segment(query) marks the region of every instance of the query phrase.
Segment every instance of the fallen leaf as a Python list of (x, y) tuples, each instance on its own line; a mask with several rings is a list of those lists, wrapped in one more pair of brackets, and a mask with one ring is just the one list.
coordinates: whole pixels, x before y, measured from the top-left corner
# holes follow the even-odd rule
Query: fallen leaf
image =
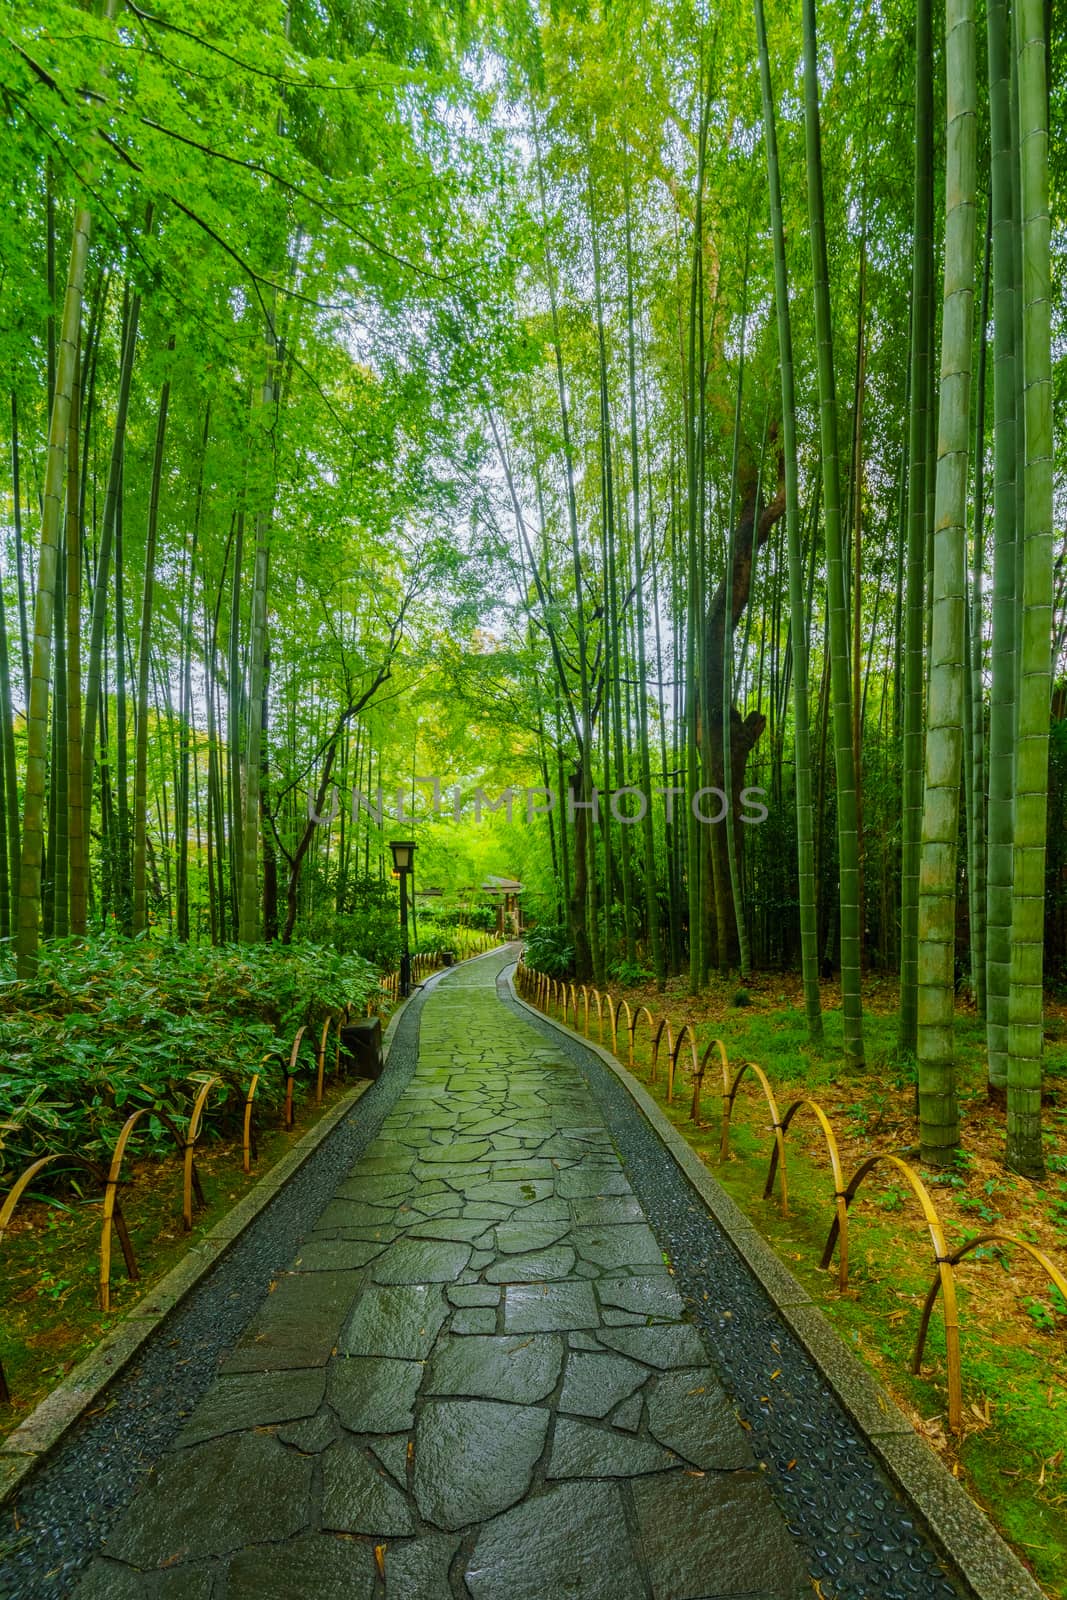
[(379, 1573), (383, 1581), (385, 1580), (385, 1552), (388, 1547), (384, 1544), (379, 1544), (374, 1546), (374, 1558)]

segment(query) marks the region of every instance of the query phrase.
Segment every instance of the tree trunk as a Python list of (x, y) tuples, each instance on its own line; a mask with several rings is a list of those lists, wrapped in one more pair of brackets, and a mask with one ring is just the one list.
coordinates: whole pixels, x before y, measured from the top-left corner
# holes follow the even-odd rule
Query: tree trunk
[(82, 777), (81, 594), (83, 482), (79, 467), (81, 384), (77, 375), (72, 394), (70, 425), (71, 448), (67, 466), (67, 503), (65, 537), (66, 559), (66, 726), (62, 733), (66, 740), (69, 871), (69, 931), (79, 937), (87, 933), (89, 877), (88, 820), (84, 812), (84, 791)]
[[(249, 671), (242, 827), (242, 846), (238, 908), (238, 940), (243, 943), (257, 943), (262, 936), (259, 872), (259, 844), (261, 824), (261, 768), (263, 749), (263, 709), (266, 680), (269, 561), (275, 485), (273, 468), (259, 494), (260, 503), (255, 518), (255, 550), (250, 632)], [(272, 322), (267, 331), (266, 370), (253, 423), (251, 449), (259, 449), (266, 444), (267, 417), (277, 409), (276, 368), (278, 353)]]
[[(702, 275), (704, 178), (711, 99), (710, 81), (703, 95), (699, 137), (689, 305), (687, 381), (685, 386), (688, 408), (686, 435), (687, 497), (687, 609), (685, 675), (686, 711), (686, 794), (691, 801), (699, 787), (699, 639), (703, 620), (701, 586), (702, 532), (699, 491), (704, 443), (701, 429), (703, 376), (703, 284)], [(691, 804), (686, 805), (689, 968), (689, 990), (695, 995), (702, 987), (704, 971), (702, 896), (703, 840)]]
[[(700, 744), (707, 738), (710, 756), (710, 785), (726, 794), (736, 825), (743, 825), (741, 799), (747, 761), (765, 729), (767, 717), (757, 709), (743, 718), (734, 705), (729, 706), (728, 737), (724, 689), (726, 678), (723, 661), (735, 628), (749, 604), (755, 555), (766, 543), (774, 526), (785, 513), (784, 463), (779, 459), (779, 484), (774, 499), (757, 515), (757, 483), (751, 481), (746, 487), (740, 520), (732, 535), (733, 557), (730, 563), (731, 586), (728, 623), (726, 579), (719, 585), (712, 599), (705, 628), (706, 649), (709, 666), (709, 700), (699, 733)], [(734, 937), (738, 923), (733, 901), (734, 887), (726, 856), (725, 816), (723, 822), (702, 830), (710, 833), (712, 853), (717, 852), (716, 891), (725, 897), (724, 918), (729, 957), (737, 953)], [(730, 772), (726, 773), (726, 751), (730, 751)]]

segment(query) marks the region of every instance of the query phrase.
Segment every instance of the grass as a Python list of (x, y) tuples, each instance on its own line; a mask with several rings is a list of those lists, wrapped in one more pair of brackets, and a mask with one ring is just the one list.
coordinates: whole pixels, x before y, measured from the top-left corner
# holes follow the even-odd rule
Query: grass
[[(888, 1386), (919, 1432), (981, 1504), (1050, 1596), (1067, 1600), (1067, 1311), (1026, 1253), (983, 1247), (958, 1268), (965, 1420), (960, 1437), (949, 1434), (940, 1302), (935, 1310), (920, 1374), (909, 1372), (921, 1308), (933, 1271), (930, 1238), (907, 1182), (889, 1166), (875, 1168), (851, 1206), (850, 1287), (839, 1293), (836, 1272), (818, 1268), (833, 1213), (833, 1187), (824, 1140), (814, 1117), (801, 1113), (787, 1136), (790, 1214), (762, 1198), (772, 1141), (769, 1110), (751, 1074), (742, 1081), (732, 1117), (730, 1158), (719, 1163), (721, 1080), (716, 1062), (709, 1062), (699, 1124), (690, 1121), (691, 1079), (679, 1071), (673, 1103), (667, 1106), (664, 1062), (650, 1084), (647, 1029), (638, 1028), (635, 1071), (673, 1123), (806, 1287), (849, 1345)], [(733, 1070), (747, 1059), (759, 1063), (771, 1081), (780, 1113), (796, 1098), (813, 1097), (827, 1113), (838, 1138), (846, 1181), (865, 1157), (880, 1150), (902, 1155), (918, 1167), (914, 1103), (915, 1064), (897, 1049), (896, 984), (874, 980), (864, 992), (868, 1069), (849, 1073), (842, 1064), (842, 1021), (832, 989), (824, 993), (825, 1043), (811, 1048), (796, 980), (756, 975), (745, 985), (749, 1003), (739, 1008), (736, 987), (723, 983), (694, 1000), (677, 981), (661, 995), (651, 986), (612, 989), (613, 997), (670, 1017), (676, 1038), (684, 1019), (695, 1027), (701, 1053), (714, 1036), (723, 1039)], [(963, 1150), (949, 1173), (922, 1172), (951, 1245), (995, 1228), (1027, 1238), (1067, 1272), (1067, 1053), (1063, 1009), (1050, 1002), (1047, 1051), (1046, 1182), (1039, 1186), (1003, 1170), (1004, 1113), (988, 1104), (985, 1088), (984, 1025), (962, 1006), (956, 1021)]]

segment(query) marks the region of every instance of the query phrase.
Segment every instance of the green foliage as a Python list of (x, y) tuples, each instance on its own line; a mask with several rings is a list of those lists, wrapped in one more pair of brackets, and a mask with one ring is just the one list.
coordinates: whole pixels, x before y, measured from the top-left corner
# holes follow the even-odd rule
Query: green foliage
[(466, 925), (478, 931), (490, 933), (496, 930), (497, 922), (497, 908), (494, 904), (474, 905), (466, 912), (464, 918)]
[(1026, 1297), (1021, 1303), (1036, 1329), (1045, 1333), (1053, 1332), (1056, 1325), (1056, 1317), (1050, 1306), (1045, 1302), (1035, 1297)]
[(731, 999), (731, 1005), (736, 1008), (743, 1008), (752, 1005), (751, 995), (745, 987), (739, 987), (734, 993)]
[(653, 980), (654, 974), (643, 966), (640, 962), (634, 962), (624, 959), (619, 959), (609, 964), (608, 971), (609, 977), (624, 985), (633, 985), (645, 983)]
[(529, 966), (552, 977), (563, 977), (571, 974), (574, 966), (574, 948), (568, 929), (562, 926), (545, 925), (537, 928), (527, 935), (525, 940), (524, 959)]
[[(362, 957), (314, 945), (209, 948), (108, 937), (48, 946), (35, 980), (15, 983), (8, 954), (0, 971), (0, 1171), (10, 1175), (43, 1154), (71, 1151), (100, 1160), (106, 1156), (124, 1119), (140, 1107), (161, 1103), (182, 1118), (188, 1113), (190, 1075), (218, 1074), (226, 1087), (226, 1117), (235, 1116), (251, 1076), (265, 1058), (289, 1049), (295, 1030), (350, 1002), (360, 1008), (377, 989), (377, 973)], [(284, 1087), (280, 1070), (267, 1066), (256, 1095), (264, 1110), (279, 1102)], [(157, 1118), (146, 1118), (139, 1146), (162, 1152), (171, 1138)]]
[(384, 881), (372, 876), (355, 876), (346, 881), (337, 912), (324, 910), (311, 922), (310, 935), (315, 942), (332, 943), (338, 951), (360, 957), (383, 973), (397, 970), (401, 950), (397, 890), (391, 878)]

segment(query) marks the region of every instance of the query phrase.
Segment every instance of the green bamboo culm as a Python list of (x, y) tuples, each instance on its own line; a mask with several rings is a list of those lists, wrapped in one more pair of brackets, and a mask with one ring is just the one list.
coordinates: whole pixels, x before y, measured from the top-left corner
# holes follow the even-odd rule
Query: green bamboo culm
[(923, 776), (924, 615), (927, 526), (927, 453), (928, 415), (931, 404), (929, 373), (932, 322), (933, 238), (933, 100), (931, 0), (917, 0), (915, 37), (914, 170), (911, 344), (910, 348), (906, 594), (904, 610), (901, 913), (900, 1047), (914, 1053), (917, 1043), (917, 983), (919, 871)]
[(1042, 0), (1019, 0), (1014, 20), (1018, 80), (1021, 249), (1023, 270), (1022, 359), (1024, 509), (1022, 561), (1022, 607), (1015, 771), (1014, 886), (1012, 909), (1009, 1026), (1007, 1164), (1014, 1170), (1036, 1177), (1044, 1171), (1040, 1115), (1043, 1030), (1043, 957), (1049, 714), (1051, 679), (1053, 455), (1052, 451), (1051, 282), (1045, 10)]
[(809, 617), (805, 606), (803, 565), (800, 529), (794, 369), (786, 255), (774, 106), (763, 0), (754, 0), (760, 67), (763, 119), (774, 255), (775, 295), (782, 392), (782, 434), (786, 491), (786, 521), (793, 670), (795, 777), (802, 974), (809, 1041), (820, 1044), (823, 1032), (818, 973), (817, 911), (814, 866), (814, 819), (812, 801), (808, 675)]
[[(82, 736), (83, 821), (86, 834), (90, 829), (98, 723), (104, 716), (103, 698), (104, 647), (109, 594), (109, 578), (116, 524), (120, 511), (120, 489), (129, 405), (142, 299), (136, 291), (129, 298), (124, 325), (112, 439), (90, 607), (90, 621)], [(152, 234), (153, 206), (147, 205), (144, 231), (146, 238)]]
[[(238, 909), (238, 938), (241, 943), (256, 943), (262, 938), (259, 861), (261, 774), (264, 693), (267, 667), (267, 607), (271, 529), (273, 516), (273, 479), (262, 493), (262, 501), (255, 518), (255, 548), (251, 610), (249, 687), (245, 733), (245, 793), (242, 824), (242, 852)], [(273, 340), (268, 340), (267, 369), (253, 423), (260, 422), (265, 432), (266, 420), (273, 412), (275, 401)]]
[(971, 587), (968, 615), (969, 629), (968, 669), (969, 699), (969, 722), (964, 726), (968, 780), (968, 885), (971, 940), (971, 980), (976, 1012), (983, 1019), (986, 1012), (986, 927), (985, 732), (982, 629), (985, 526), (985, 448), (989, 302), (991, 263), (991, 209), (987, 208), (981, 308), (978, 322), (973, 477), (973, 527)]
[(629, 151), (624, 147), (624, 169), (627, 330), (627, 363), (630, 435), (633, 557), (636, 595), (637, 663), (638, 688), (637, 697), (639, 759), (642, 788), (646, 801), (641, 821), (641, 836), (649, 942), (653, 968), (658, 986), (662, 987), (666, 977), (666, 963), (660, 920), (658, 881), (653, 820), (648, 799), (652, 792), (648, 718), (647, 659), (645, 628), (645, 564), (642, 543), (639, 441), (638, 435), (634, 271)]
[(537, 115), (531, 106), (538, 192), (541, 212), (544, 273), (549, 300), (566, 485), (567, 518), (575, 597), (575, 628), (581, 700), (581, 731), (578, 743), (577, 793), (574, 797), (575, 851), (572, 922), (579, 976), (593, 975), (595, 983), (604, 981), (604, 949), (599, 926), (600, 903), (596, 859), (596, 829), (588, 820), (591, 812), (595, 818), (592, 778), (593, 713), (591, 679), (584, 601), (584, 589), (569, 406), (563, 352), (556, 274), (550, 242), (547, 200)]
[(16, 751), (8, 650), (8, 638), (4, 597), (0, 585), (0, 768), (4, 777), (0, 787), (0, 854), (3, 858), (2, 884), (5, 894), (0, 931), (3, 937), (9, 937), (16, 919), (15, 904), (19, 872), (20, 850)]
[[(686, 435), (687, 497), (687, 563), (689, 576), (686, 635), (686, 768), (687, 796), (693, 796), (699, 787), (698, 714), (697, 677), (699, 653), (698, 640), (703, 624), (699, 570), (699, 504), (700, 458), (704, 443), (700, 428), (701, 407), (698, 400), (702, 369), (698, 355), (698, 320), (701, 316), (703, 290), (701, 270), (704, 177), (711, 95), (710, 84), (703, 101), (699, 139), (689, 309), (687, 375), (688, 421)], [(703, 983), (701, 865), (703, 853), (702, 833), (690, 804), (686, 806), (689, 961), (689, 992), (699, 993)]]
[(66, 520), (65, 528), (66, 578), (65, 588), (66, 618), (66, 750), (69, 864), (69, 932), (83, 937), (87, 930), (87, 908), (89, 888), (89, 859), (83, 807), (82, 759), (81, 658), (82, 486), (77, 443), (80, 436), (80, 380), (76, 373), (72, 394), (70, 421), (71, 450), (68, 455)]
[(147, 524), (136, 687), (137, 703), (135, 750), (133, 849), (133, 901), (132, 922), (134, 935), (142, 933), (148, 928), (147, 890), (147, 819), (148, 801), (147, 782), (149, 673), (152, 620), (153, 616), (159, 503), (170, 394), (169, 377), (162, 386), (157, 422)]
[(839, 454), (819, 116), (815, 0), (803, 0), (805, 129), (809, 224), (817, 349), (829, 627), (840, 885), (840, 944), (845, 1059), (849, 1068), (864, 1066), (860, 955), (859, 867), (856, 788), (853, 756), (848, 625), (844, 579)]
[(1008, 1017), (1011, 950), (1015, 707), (1016, 465), (1017, 455), (1014, 237), (1017, 185), (1010, 101), (1010, 50), (1007, 0), (987, 0), (987, 45), (990, 111), (993, 344), (993, 572), (986, 913), (986, 1027), (989, 1085), (1003, 1095), (1008, 1077)]
[(954, 1066), (955, 952), (957, 853), (965, 696), (967, 527), (976, 231), (977, 99), (973, 0), (949, 0), (946, 12), (946, 93), (945, 250), (934, 544), (932, 618), (919, 895), (918, 1034), (918, 1090), (921, 1152), (925, 1163), (947, 1165), (960, 1138)]
[[(732, 729), (733, 673), (733, 599), (741, 430), (743, 408), (751, 230), (747, 228), (743, 278), (740, 344), (732, 448), (730, 501), (726, 532), (727, 552), (724, 592), (722, 657), (722, 746), (725, 836), (728, 879), (738, 945), (740, 976), (743, 982), (750, 976), (751, 962), (735, 825), (732, 774), (733, 748)], [(716, 892), (720, 973), (727, 973), (730, 930), (722, 910), (726, 897), (724, 884), (716, 883)], [(759, 516), (758, 492), (753, 510), (753, 551), (756, 538), (755, 524)]]
[(34, 613), (32, 660), (27, 719), (27, 746), (16, 943), (17, 974), (20, 979), (32, 979), (38, 966), (41, 910), (44, 806), (49, 738), (49, 698), (52, 663), (53, 619), (59, 558), (72, 395), (76, 378), (85, 276), (91, 227), (91, 213), (79, 206), (74, 215), (72, 242), (57, 358), (56, 388), (50, 417)]

